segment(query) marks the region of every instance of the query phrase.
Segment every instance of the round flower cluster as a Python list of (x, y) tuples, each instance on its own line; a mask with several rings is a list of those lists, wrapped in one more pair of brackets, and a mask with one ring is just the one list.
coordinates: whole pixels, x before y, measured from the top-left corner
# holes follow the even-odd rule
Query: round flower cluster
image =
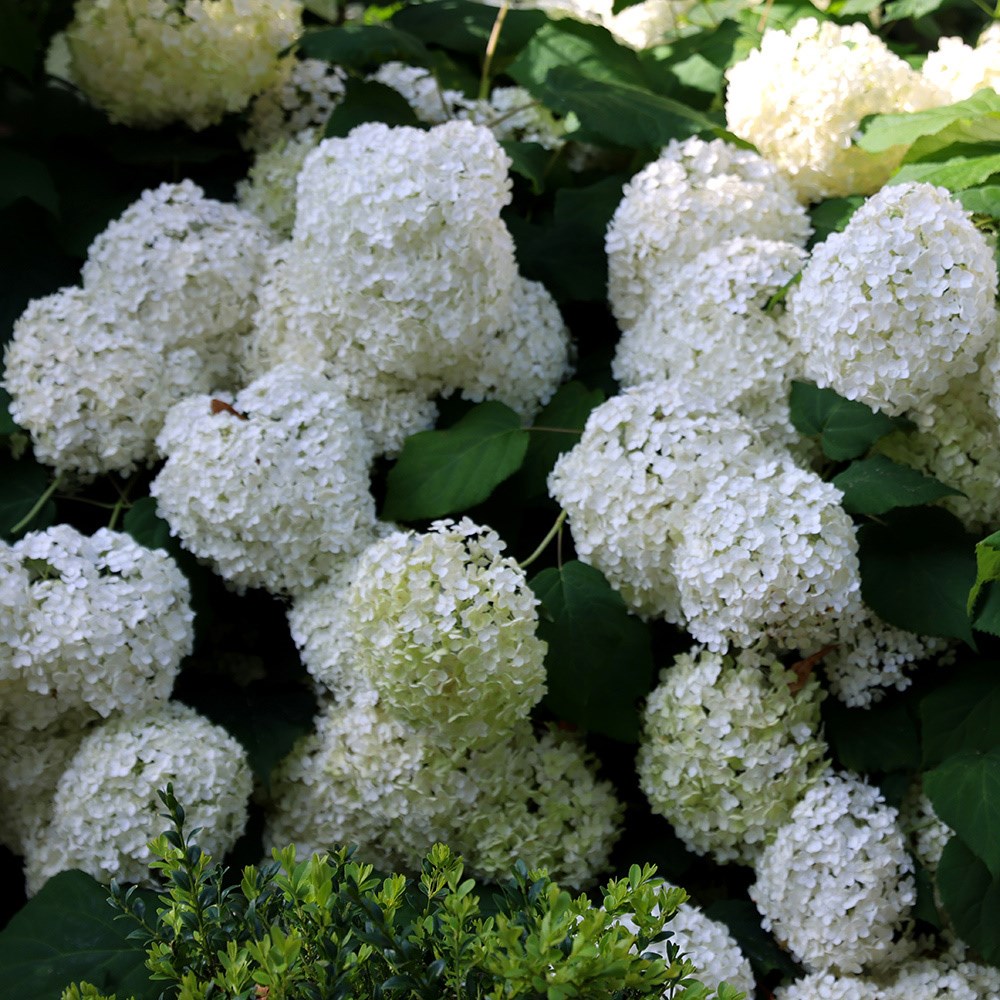
[(556, 14), (563, 13), (578, 20), (602, 25), (615, 35), (619, 41), (637, 50), (642, 50), (673, 37), (683, 23), (684, 16), (695, 4), (694, 0), (643, 0), (616, 14), (612, 0), (534, 0), (525, 6), (537, 7)]
[(346, 75), (343, 70), (323, 60), (290, 57), (282, 61), (277, 81), (254, 100), (249, 115), (249, 127), (243, 138), (243, 145), (259, 154), (272, 148), (281, 141), (295, 139), (305, 132), (313, 134), (315, 144), (330, 115), (344, 97)]
[(281, 594), (307, 588), (324, 579), (340, 559), (358, 552), (373, 536), (376, 508), (368, 487), (371, 447), (360, 417), (338, 390), (323, 377), (290, 365), (279, 366), (228, 400), (195, 395), (170, 409), (156, 445), (168, 459), (149, 489), (159, 512), (190, 552), (211, 562), (216, 571), (239, 588), (259, 587)]
[(10, 548), (11, 561), (22, 570), (16, 576), (23, 591), (23, 631), (0, 638), (0, 644), (15, 651), (13, 657), (0, 667), (0, 678), (14, 683), (0, 688), (0, 719), (16, 729), (41, 728), (60, 715), (77, 712), (84, 718), (106, 717), (116, 710), (139, 711), (168, 698), (182, 659), (191, 651), (193, 636), (189, 585), (171, 558), (163, 550), (149, 551), (127, 535), (103, 528), (88, 538), (64, 523), (40, 532), (30, 533)]
[(739, 236), (710, 246), (677, 268), (673, 277), (652, 287), (642, 313), (618, 341), (612, 372), (623, 387), (672, 376), (688, 380), (697, 379), (725, 405), (755, 390), (761, 395), (780, 393), (780, 383), (800, 367), (793, 346), (778, 321), (763, 311), (770, 298), (792, 280), (801, 268), (806, 254), (797, 244)]
[(693, 638), (711, 649), (724, 650), (731, 644), (746, 647), (768, 638), (786, 648), (831, 639), (830, 622), (848, 608), (860, 587), (857, 540), (852, 519), (840, 505), (841, 492), (814, 473), (796, 466), (789, 457), (760, 461), (752, 471), (714, 477), (686, 512), (674, 563), (684, 619)]
[(469, 873), (491, 881), (507, 873), (514, 858), (530, 859), (531, 866), (545, 868), (553, 878), (576, 888), (592, 882), (597, 873), (609, 868), (611, 850), (618, 836), (623, 810), (610, 783), (596, 778), (597, 762), (578, 740), (566, 733), (548, 732), (537, 738), (526, 722), (518, 726), (511, 738), (472, 755), (465, 770), (477, 793), (471, 808), (457, 811), (449, 842), (466, 858)]
[(938, 104), (936, 89), (925, 84), (919, 74), (862, 24), (841, 25), (804, 17), (788, 31), (766, 30), (759, 48), (727, 71), (726, 119), (729, 130), (750, 142), (788, 178), (802, 201), (819, 201), (826, 197), (873, 193), (886, 182), (906, 151), (899, 146), (874, 155), (851, 143), (863, 116), (879, 113), (916, 110)]
[(465, 520), (435, 522), (427, 534), (399, 530), (372, 544), (360, 555), (344, 597), (347, 636), (343, 639), (355, 668), (376, 692), (387, 712), (413, 726), (438, 730), (456, 750), (483, 745), (511, 730), (543, 696), (545, 688), (545, 643), (536, 637), (537, 601), (516, 561), (502, 555), (503, 544), (496, 533)]
[(977, 358), (997, 331), (997, 267), (991, 247), (957, 202), (943, 189), (926, 184), (910, 183), (884, 188), (858, 209), (842, 233), (834, 233), (814, 249), (799, 284), (787, 296), (791, 333), (802, 346), (807, 376), (845, 396), (895, 415), (924, 405), (947, 390), (950, 380), (976, 370)]
[(957, 102), (968, 98), (981, 89), (988, 88), (996, 90), (1000, 84), (1000, 31), (996, 24), (990, 23), (982, 33), (975, 48), (967, 45), (958, 37), (944, 37), (940, 39), (936, 50), (928, 54), (921, 68), (921, 74), (927, 84), (938, 89), (941, 93), (936, 103), (943, 105)]
[[(755, 980), (750, 963), (725, 924), (709, 918), (694, 904), (686, 901), (676, 912), (667, 925), (672, 935), (669, 943), (676, 946), (696, 966), (699, 982), (713, 987), (724, 982), (752, 998), (755, 991)], [(651, 944), (646, 950), (660, 957), (667, 958), (668, 941)], [(618, 917), (616, 921), (635, 935), (639, 928), (629, 916)]]
[(675, 379), (664, 382), (651, 382), (626, 390), (592, 410), (578, 444), (559, 458), (548, 479), (549, 492), (568, 513), (579, 558), (600, 570), (633, 610), (646, 617), (658, 616), (675, 623), (683, 620), (674, 566), (675, 547), (680, 540), (684, 516), (712, 478), (726, 470), (739, 468), (761, 449), (750, 426), (733, 412), (719, 408)]
[(31, 434), (36, 457), (60, 471), (87, 477), (106, 472), (125, 473), (156, 458), (154, 441), (169, 407), (179, 399), (232, 382), (241, 337), (246, 333), (255, 307), (255, 290), (270, 239), (258, 220), (237, 208), (207, 199), (191, 181), (150, 190), (94, 240), (83, 270), (84, 288), (70, 288), (31, 302), (16, 324), (5, 354), (4, 388), (11, 394), (10, 415)]
[(256, 307), (255, 293), (272, 239), (256, 217), (230, 204), (206, 198), (202, 190), (189, 180), (148, 190), (92, 242), (82, 272), (83, 286), (91, 295), (118, 301), (145, 326), (154, 328), (165, 338), (164, 349), (191, 348), (212, 372), (214, 387), (231, 382), (239, 338), (248, 333)]
[(200, 827), (199, 843), (207, 853), (221, 858), (234, 844), (245, 828), (252, 779), (245, 752), (236, 740), (186, 706), (173, 701), (142, 713), (116, 717), (86, 735), (59, 780), (53, 802), (51, 823), (26, 845), (26, 873), (29, 894), (37, 891), (53, 874), (76, 867), (102, 881), (147, 882), (150, 828), (161, 808), (156, 792), (171, 782), (192, 826)]
[(756, 154), (716, 139), (708, 143), (693, 137), (682, 142), (671, 141), (658, 159), (644, 168), (629, 181), (606, 233), (609, 273), (608, 299), (621, 330), (627, 331), (640, 319), (656, 289), (664, 284), (681, 289), (674, 282), (678, 269), (723, 241), (743, 237), (803, 244), (810, 231), (808, 218), (789, 185), (776, 168)]
[(885, 804), (878, 790), (855, 777), (830, 774), (807, 791), (755, 864), (757, 880), (748, 892), (762, 914), (764, 928), (773, 932), (808, 970), (854, 975), (890, 963), (897, 957), (894, 937), (902, 930), (915, 899), (912, 862), (897, 822), (897, 811)]
[(696, 648), (677, 656), (647, 700), (636, 766), (640, 785), (655, 813), (666, 816), (685, 845), (699, 854), (711, 853), (716, 860), (752, 863), (790, 815), (794, 806), (826, 766), (827, 746), (819, 735), (821, 689), (812, 677), (799, 690), (796, 675), (774, 661), (744, 650), (731, 658)]
[(306, 130), (290, 138), (278, 140), (265, 150), (257, 154), (246, 178), (236, 184), (236, 199), (240, 206), (264, 222), (276, 236), (286, 240), (291, 236), (294, 226), (296, 210), (296, 191), (297, 179), (307, 156), (320, 143), (319, 134), (313, 130)]
[(939, 818), (927, 796), (923, 792), (921, 783), (918, 779), (911, 786), (900, 807), (900, 826), (908, 838), (913, 855), (924, 869), (931, 874), (936, 872), (945, 847), (954, 834), (953, 830)]
[(301, 5), (299, 0), (184, 0), (183, 4), (158, 0), (76, 0), (73, 20), (65, 31), (72, 58), (72, 78), (92, 102), (106, 111), (112, 120), (129, 125), (153, 128), (181, 120), (197, 131), (220, 121), (227, 112), (241, 111), (255, 95), (273, 84), (279, 73), (278, 53), (289, 46), (301, 32)]

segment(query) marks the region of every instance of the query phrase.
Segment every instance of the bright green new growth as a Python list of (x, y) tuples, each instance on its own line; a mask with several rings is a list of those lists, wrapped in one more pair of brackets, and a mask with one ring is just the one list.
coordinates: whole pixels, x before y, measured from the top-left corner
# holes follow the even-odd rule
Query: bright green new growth
[[(410, 1000), (511, 1000), (515, 998), (636, 1000), (661, 997), (673, 1000), (740, 1000), (745, 995), (722, 983), (715, 992), (694, 980), (694, 966), (671, 945), (665, 958), (642, 955), (651, 943), (667, 939), (666, 926), (687, 895), (655, 878), (655, 866), (632, 866), (627, 878), (610, 881), (603, 891), (603, 906), (596, 906), (584, 895), (574, 898), (545, 875), (518, 862), (496, 896), (484, 907), (471, 879), (463, 879), (463, 860), (442, 844), (435, 845), (425, 858), (418, 884), (396, 874), (380, 879), (370, 866), (354, 861), (351, 847), (298, 862), (294, 846), (274, 852), (274, 863), (245, 867), (240, 885), (226, 885), (226, 870), (202, 852), (184, 831), (184, 811), (169, 788), (160, 794), (173, 827), (150, 844), (166, 887), (154, 919), (133, 891), (112, 883), (111, 904), (138, 923), (137, 936), (145, 941), (150, 979), (171, 984), (162, 995), (182, 1000), (251, 1000), (372, 1000), (383, 997)], [(115, 1000), (85, 982), (65, 989), (62, 1000)], [(638, 930), (632, 934), (615, 919), (629, 913)]]

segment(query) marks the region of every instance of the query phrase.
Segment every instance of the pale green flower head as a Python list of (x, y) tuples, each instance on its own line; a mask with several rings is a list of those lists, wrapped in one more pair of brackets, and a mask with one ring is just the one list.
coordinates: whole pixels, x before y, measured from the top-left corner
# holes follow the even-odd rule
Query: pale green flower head
[(660, 684), (648, 698), (637, 764), (640, 784), (655, 812), (666, 817), (687, 846), (699, 854), (710, 853), (717, 861), (751, 863), (789, 816), (793, 807), (826, 766), (827, 746), (819, 734), (821, 689), (814, 676), (801, 685), (796, 673), (750, 650), (728, 657), (695, 647), (661, 673)]

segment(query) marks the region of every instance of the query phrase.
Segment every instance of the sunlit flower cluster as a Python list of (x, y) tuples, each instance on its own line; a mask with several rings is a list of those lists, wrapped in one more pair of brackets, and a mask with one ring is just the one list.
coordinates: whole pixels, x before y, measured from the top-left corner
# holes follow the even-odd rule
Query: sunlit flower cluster
[(226, 113), (243, 110), (254, 96), (273, 84), (279, 75), (278, 53), (294, 41), (301, 29), (301, 5), (298, 0), (184, 0), (183, 4), (162, 0), (76, 0), (73, 20), (65, 31), (72, 58), (72, 77), (92, 102), (105, 110), (114, 121), (152, 129), (179, 120), (197, 130), (218, 123)]
[(1000, 31), (993, 22), (985, 28), (974, 48), (956, 37), (944, 37), (939, 40), (937, 49), (928, 55), (921, 68), (921, 74), (927, 83), (941, 92), (937, 103), (944, 105), (964, 100), (985, 87), (996, 90), (1000, 82)]

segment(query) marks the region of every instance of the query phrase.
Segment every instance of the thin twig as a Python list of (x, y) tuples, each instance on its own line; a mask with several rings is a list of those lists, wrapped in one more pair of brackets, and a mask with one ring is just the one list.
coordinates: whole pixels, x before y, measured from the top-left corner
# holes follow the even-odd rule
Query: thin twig
[(552, 527), (546, 535), (535, 551), (524, 560), (519, 563), (520, 568), (524, 569), (538, 559), (555, 536), (560, 533), (564, 521), (566, 517), (566, 511), (562, 510)]
[(501, 32), (509, 7), (509, 0), (504, 0), (499, 9), (490, 34), (485, 52), (478, 96), (480, 100), (486, 99), (489, 94), (493, 59), (497, 48)]
[(60, 484), (61, 480), (61, 475), (57, 475), (31, 508), (28, 513), (9, 530), (8, 534), (12, 536), (17, 534), (30, 524), (33, 519), (37, 516), (54, 493)]

